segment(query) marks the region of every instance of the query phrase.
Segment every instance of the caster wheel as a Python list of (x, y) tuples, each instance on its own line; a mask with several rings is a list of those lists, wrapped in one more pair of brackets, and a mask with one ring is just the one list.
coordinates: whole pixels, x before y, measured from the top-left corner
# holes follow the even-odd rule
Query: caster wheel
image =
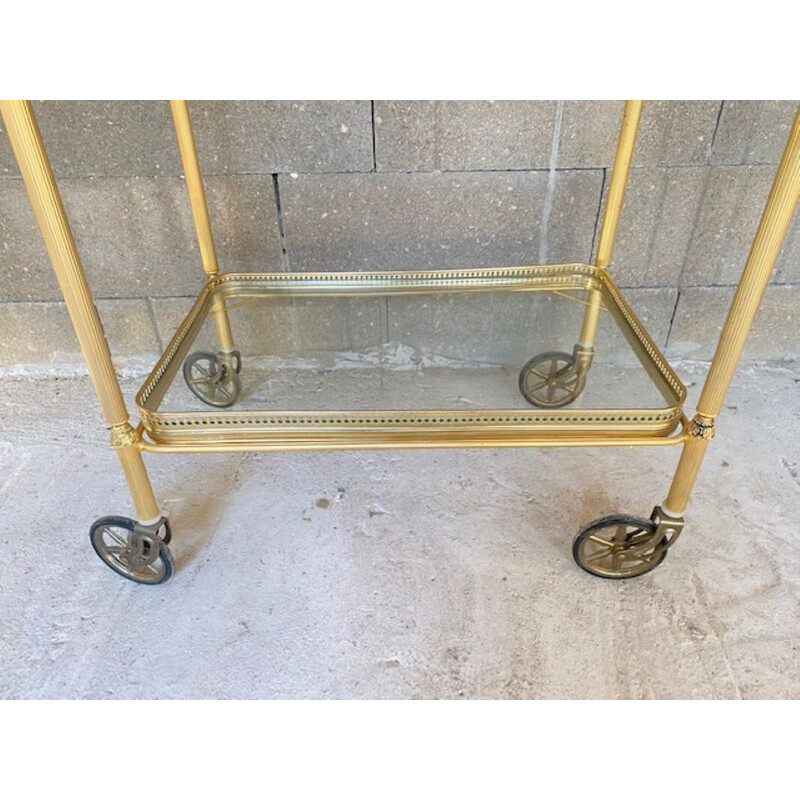
[(519, 380), (519, 388), (521, 393), (530, 404), (545, 408), (556, 408), (565, 406), (574, 401), (582, 391), (583, 383), (576, 369), (574, 356), (568, 353), (552, 351), (540, 354), (529, 360), (520, 371)]
[(232, 406), (238, 398), (241, 388), (239, 373), (241, 366), (241, 359), (238, 352), (224, 356), (205, 351), (197, 351), (187, 357), (183, 365), (183, 375), (189, 389), (203, 402), (213, 407), (224, 408)]
[(594, 521), (579, 532), (573, 543), (572, 554), (578, 566), (593, 575), (611, 579), (622, 579), (642, 575), (658, 566), (666, 558), (667, 546), (663, 539), (655, 544), (651, 543), (658, 525), (650, 519), (621, 515), (612, 515)]
[(90, 528), (90, 541), (96, 553), (107, 566), (124, 577), (137, 583), (150, 584), (160, 584), (169, 579), (173, 571), (173, 559), (167, 544), (170, 534), (166, 520), (154, 526), (147, 527), (141, 526), (134, 520), (124, 517), (109, 516), (100, 518)]

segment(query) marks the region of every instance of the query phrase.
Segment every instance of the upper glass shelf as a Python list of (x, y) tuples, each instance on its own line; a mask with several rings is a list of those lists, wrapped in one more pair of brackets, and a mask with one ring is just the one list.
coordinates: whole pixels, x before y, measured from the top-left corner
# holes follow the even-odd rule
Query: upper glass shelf
[(278, 436), (389, 436), (400, 431), (455, 432), (491, 427), (517, 438), (534, 429), (565, 433), (576, 430), (607, 434), (667, 435), (677, 426), (685, 390), (605, 272), (590, 266), (576, 265), (407, 273), (243, 274), (211, 278), (136, 398), (148, 433), (155, 441)]

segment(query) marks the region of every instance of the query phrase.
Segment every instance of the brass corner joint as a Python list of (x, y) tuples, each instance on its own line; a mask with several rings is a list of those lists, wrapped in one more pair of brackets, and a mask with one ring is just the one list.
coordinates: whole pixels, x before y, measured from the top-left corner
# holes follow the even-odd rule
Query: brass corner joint
[(715, 419), (699, 413), (697, 413), (689, 423), (687, 431), (690, 436), (697, 438), (708, 440), (712, 439), (715, 434)]
[(113, 448), (117, 449), (126, 447), (135, 446), (139, 440), (139, 436), (129, 423), (125, 423), (111, 427), (110, 443)]

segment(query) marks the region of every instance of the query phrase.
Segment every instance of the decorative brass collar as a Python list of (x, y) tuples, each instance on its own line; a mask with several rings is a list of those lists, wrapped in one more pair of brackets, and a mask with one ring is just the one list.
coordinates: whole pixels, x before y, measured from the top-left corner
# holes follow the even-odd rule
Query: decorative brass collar
[(708, 417), (701, 414), (697, 413), (688, 425), (688, 434), (693, 437), (709, 440), (713, 438), (715, 434), (715, 422), (714, 418)]

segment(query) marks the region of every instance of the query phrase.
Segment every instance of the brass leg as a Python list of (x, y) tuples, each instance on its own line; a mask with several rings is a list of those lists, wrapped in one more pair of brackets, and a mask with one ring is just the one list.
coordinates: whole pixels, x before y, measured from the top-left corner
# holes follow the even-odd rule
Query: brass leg
[[(93, 301), (31, 105), (25, 101), (1, 101), (0, 108), (13, 149), (69, 313), (96, 391), (106, 423), (112, 430), (112, 437), (123, 465), (138, 516), (147, 521), (160, 515), (134, 434), (128, 422), (129, 418), (116, 375), (102, 326)], [(120, 446), (120, 431), (126, 431), (125, 446)]]
[(144, 524), (151, 524), (158, 520), (161, 516), (144, 463), (141, 451), (138, 446), (138, 437), (132, 427), (127, 423), (112, 428), (111, 434), (111, 445), (115, 449), (130, 489), (136, 510), (137, 518)]
[(759, 306), (791, 221), (800, 195), (800, 110), (797, 111), (791, 132), (745, 266), (722, 332), (697, 408), (697, 413), (689, 427), (690, 436), (685, 445), (663, 510), (671, 516), (678, 517), (685, 511), (708, 444), (714, 434), (715, 423), (740, 357), (746, 339)]
[[(549, 352), (538, 355), (528, 361), (520, 372), (519, 385), (522, 395), (533, 405), (552, 408), (565, 406), (573, 402), (583, 391), (589, 369), (594, 357), (594, 346), (602, 299), (599, 291), (590, 290), (578, 343), (574, 346), (572, 354), (560, 352)], [(605, 269), (609, 265), (617, 228), (622, 208), (642, 107), (642, 101), (627, 101), (614, 162), (603, 222), (598, 243), (596, 266)]]
[[(600, 291), (590, 290), (579, 339), (571, 354), (558, 351), (537, 354), (520, 369), (519, 380), (520, 393), (530, 403), (541, 408), (558, 408), (568, 405), (578, 398), (586, 385), (586, 379), (594, 357), (594, 345), (602, 301)], [(596, 265), (605, 269), (610, 262), (630, 168), (642, 107), (642, 100), (630, 100), (626, 103), (608, 194), (605, 213), (598, 243)]]
[(28, 101), (0, 101), (0, 110), (43, 237), (107, 424), (111, 429), (111, 444), (117, 451), (140, 522), (123, 517), (102, 517), (93, 524), (90, 531), (91, 544), (104, 562), (118, 573), (136, 582), (153, 584), (165, 582), (172, 573), (172, 558), (168, 548), (169, 524), (160, 514), (144, 464), (137, 435), (131, 426), (106, 339), (80, 260), (31, 105)]
[(707, 448), (715, 430), (715, 421), (734, 373), (745, 342), (795, 210), (800, 192), (800, 111), (798, 111), (736, 293), (725, 323), (714, 358), (697, 407), (697, 413), (688, 426), (688, 435), (665, 504), (655, 507), (649, 519), (615, 515), (597, 520), (582, 530), (574, 540), (573, 555), (578, 565), (592, 574), (608, 578), (624, 578), (644, 574), (662, 562), (669, 547), (676, 541), (684, 526), (683, 514), (686, 509)]
[(186, 101), (172, 100), (170, 104), (190, 201), (203, 268), (209, 277), (218, 274), (218, 265), (208, 212), (205, 193), (190, 118)]
[(595, 265), (604, 269), (609, 266), (617, 229), (623, 205), (628, 176), (632, 159), (643, 103), (639, 101), (627, 101), (614, 162), (602, 227), (598, 243)]
[[(240, 354), (236, 348), (224, 299), (218, 297), (213, 299), (211, 313), (216, 330), (219, 346), (219, 353), (196, 352), (189, 356), (184, 366), (184, 376), (188, 386), (203, 402), (216, 407), (228, 407), (237, 400), (240, 390), (238, 374), (241, 366)], [(188, 109), (186, 101), (172, 100), (170, 104), (191, 206), (203, 268), (209, 279), (215, 277), (219, 270), (202, 177)], [(207, 372), (214, 377), (215, 383), (209, 385)]]
[[(170, 104), (190, 202), (203, 268), (209, 278), (216, 276), (219, 270), (208, 210), (206, 197), (187, 102), (173, 99)], [(223, 301), (219, 300), (214, 303), (213, 314), (222, 352), (230, 352), (235, 349), (226, 308)]]
[[(642, 109), (643, 101), (627, 101), (625, 109), (614, 162), (603, 221), (599, 237), (595, 265), (604, 269), (609, 267), (618, 225), (621, 214)], [(585, 314), (579, 341), (581, 348), (593, 348), (601, 303), (600, 292), (591, 291), (589, 299), (589, 305)]]

